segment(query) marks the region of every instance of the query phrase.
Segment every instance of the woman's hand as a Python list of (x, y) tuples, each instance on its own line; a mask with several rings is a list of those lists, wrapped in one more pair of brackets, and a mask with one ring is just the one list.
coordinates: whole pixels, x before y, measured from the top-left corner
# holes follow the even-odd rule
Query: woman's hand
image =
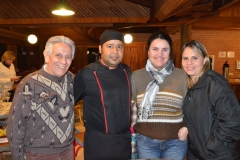
[(188, 129), (186, 127), (182, 127), (179, 131), (178, 133), (178, 137), (180, 141), (185, 141), (187, 138), (188, 133)]
[(12, 81), (17, 82), (20, 80), (21, 76), (17, 76), (9, 79)]

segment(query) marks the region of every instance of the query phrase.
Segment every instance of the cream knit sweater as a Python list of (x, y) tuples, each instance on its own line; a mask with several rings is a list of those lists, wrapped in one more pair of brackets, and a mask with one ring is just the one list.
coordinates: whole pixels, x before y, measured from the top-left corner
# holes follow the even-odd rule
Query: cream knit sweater
[(12, 90), (13, 87), (13, 83), (15, 82), (11, 82), (10, 78), (16, 77), (16, 73), (15, 68), (13, 64), (11, 64), (10, 68), (8, 68), (1, 63), (3, 62), (0, 62), (0, 84), (2, 84), (6, 90)]

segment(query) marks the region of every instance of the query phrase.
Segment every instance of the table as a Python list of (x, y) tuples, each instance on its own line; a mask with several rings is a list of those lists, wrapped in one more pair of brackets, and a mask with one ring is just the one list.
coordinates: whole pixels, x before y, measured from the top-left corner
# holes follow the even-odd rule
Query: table
[(2, 102), (2, 105), (1, 103), (2, 107), (0, 107), (0, 120), (3, 119), (7, 119), (9, 114), (10, 108), (12, 103), (10, 102)]
[(230, 79), (227, 81), (231, 84), (240, 84), (240, 79)]
[[(0, 137), (2, 141), (6, 136), (6, 120), (8, 117), (10, 109), (12, 103), (10, 102), (2, 102), (0, 108), (0, 127), (1, 125), (0, 132)], [(3, 150), (3, 146), (8, 145), (8, 142), (0, 142), (0, 152), (2, 148)]]

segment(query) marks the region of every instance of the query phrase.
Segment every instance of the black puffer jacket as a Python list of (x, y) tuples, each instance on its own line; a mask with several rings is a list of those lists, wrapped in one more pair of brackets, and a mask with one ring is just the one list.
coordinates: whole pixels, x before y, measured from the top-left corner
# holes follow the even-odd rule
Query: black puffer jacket
[(119, 64), (119, 66), (115, 69), (110, 70), (109, 68), (103, 65), (98, 61), (87, 66), (78, 73), (75, 78), (74, 83), (74, 94), (75, 102), (77, 102), (81, 99), (84, 99), (83, 104), (84, 120), (84, 124), (86, 128), (105, 133), (114, 134), (123, 133), (129, 131), (131, 119), (130, 116), (131, 106), (130, 108), (131, 100), (131, 93), (130, 78), (131, 72), (129, 67), (124, 64)]
[(184, 116), (189, 133), (188, 140), (189, 138), (189, 149), (188, 153), (189, 157), (189, 160), (193, 159), (210, 160), (240, 160), (240, 145), (239, 141), (240, 135), (240, 108), (239, 103), (236, 97), (229, 84), (225, 78), (219, 74), (211, 70), (209, 70), (203, 74), (196, 84), (189, 90), (184, 100), (183, 107)]

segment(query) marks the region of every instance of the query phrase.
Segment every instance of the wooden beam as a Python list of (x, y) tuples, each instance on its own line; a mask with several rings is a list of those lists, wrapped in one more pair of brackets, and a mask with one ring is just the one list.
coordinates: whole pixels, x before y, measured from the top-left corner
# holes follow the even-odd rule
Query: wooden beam
[(99, 39), (100, 38), (96, 38), (101, 36), (97, 36), (96, 30), (99, 30), (99, 28), (95, 28), (91, 27), (92, 28), (88, 28), (87, 32), (89, 36), (90, 36), (95, 39)]
[(212, 9), (213, 11), (217, 10), (221, 10), (231, 6), (237, 2), (239, 2), (240, 0), (224, 0), (218, 1), (220, 0), (215, 0), (214, 2), (213, 0), (213, 5)]
[(89, 39), (93, 41), (95, 43), (99, 42), (98, 41), (89, 35), (87, 31), (89, 29), (87, 28), (88, 29), (83, 28), (75, 27), (70, 29), (74, 30), (77, 34), (79, 34), (83, 36), (87, 39)]
[(47, 18), (29, 19), (0, 19), (0, 24), (9, 25), (17, 24), (26, 25), (37, 25), (61, 24), (79, 24), (77, 25), (84, 24), (93, 24), (116, 23), (145, 23), (148, 21), (149, 17), (149, 16), (145, 17), (114, 17), (96, 18), (63, 18)]
[(168, 27), (167, 26), (166, 31), (169, 35), (173, 35), (177, 33), (178, 31), (179, 33), (179, 27)]
[(194, 0), (189, 3), (189, 0), (180, 0), (176, 1), (170, 0), (165, 0), (165, 1), (159, 9), (160, 10), (155, 11), (155, 17), (160, 21), (164, 20), (165, 19), (176, 12), (177, 10), (181, 10), (187, 7), (184, 5), (188, 4), (188, 6), (192, 6), (191, 5), (196, 3), (197, 1), (198, 3), (198, 0)]
[(208, 18), (204, 18), (194, 23), (192, 23), (192, 28), (197, 28), (214, 29), (240, 29), (240, 17), (216, 17), (210, 18), (210, 17)]
[(5, 29), (1, 29), (0, 27), (0, 36), (1, 36), (13, 39), (22, 40), (26, 39), (27, 42), (27, 35), (22, 34), (15, 32), (10, 31)]
[(0, 43), (3, 43), (11, 45), (21, 45), (26, 46), (30, 44), (28, 43), (27, 40), (24, 39), (24, 40), (11, 39), (11, 38), (0, 36)]
[(138, 4), (145, 7), (152, 8), (154, 7), (154, 0), (126, 0), (124, 1), (128, 1), (132, 3)]
[(180, 69), (181, 65), (181, 61), (182, 47), (185, 43), (190, 41), (191, 39), (192, 41), (192, 30), (191, 25), (182, 25), (184, 26), (180, 26), (180, 45), (179, 47), (180, 53), (177, 54), (180, 54), (176, 56), (176, 67), (179, 67)]
[(218, 16), (219, 15), (219, 11), (215, 11), (213, 12), (196, 12), (191, 14), (191, 17), (196, 18), (206, 17), (213, 16), (211, 17)]
[(93, 33), (94, 28), (92, 27), (88, 28), (87, 34), (88, 33), (89, 35), (92, 31)]
[[(1, 22), (0, 23), (0, 27), (4, 27), (21, 28), (55, 28), (72, 27), (96, 27), (100, 28), (109, 27), (113, 27), (113, 23), (80, 23), (76, 24), (72, 23), (64, 23), (60, 24), (62, 23), (45, 24), (16, 24), (18, 23), (14, 24), (1, 24)], [(0, 20), (1, 21), (1, 18)]]
[[(173, 1), (168, 0), (169, 3), (168, 5), (166, 1), (165, 4), (164, 2), (165, 6), (163, 4), (162, 6), (156, 13), (155, 17), (158, 18), (159, 21), (168, 21), (168, 19), (173, 19), (171, 18), (178, 19), (176, 18), (180, 19), (188, 17), (198, 17), (198, 18), (202, 16), (209, 16), (218, 15), (218, 12), (213, 12), (212, 14), (212, 3), (200, 4), (199, 5), (200, 0), (186, 1), (179, 1), (174, 3), (178, 3), (178, 5), (174, 6)], [(167, 12), (165, 15), (163, 14), (164, 10)], [(160, 14), (160, 17), (157, 15)], [(170, 6), (170, 2), (171, 4)]]

